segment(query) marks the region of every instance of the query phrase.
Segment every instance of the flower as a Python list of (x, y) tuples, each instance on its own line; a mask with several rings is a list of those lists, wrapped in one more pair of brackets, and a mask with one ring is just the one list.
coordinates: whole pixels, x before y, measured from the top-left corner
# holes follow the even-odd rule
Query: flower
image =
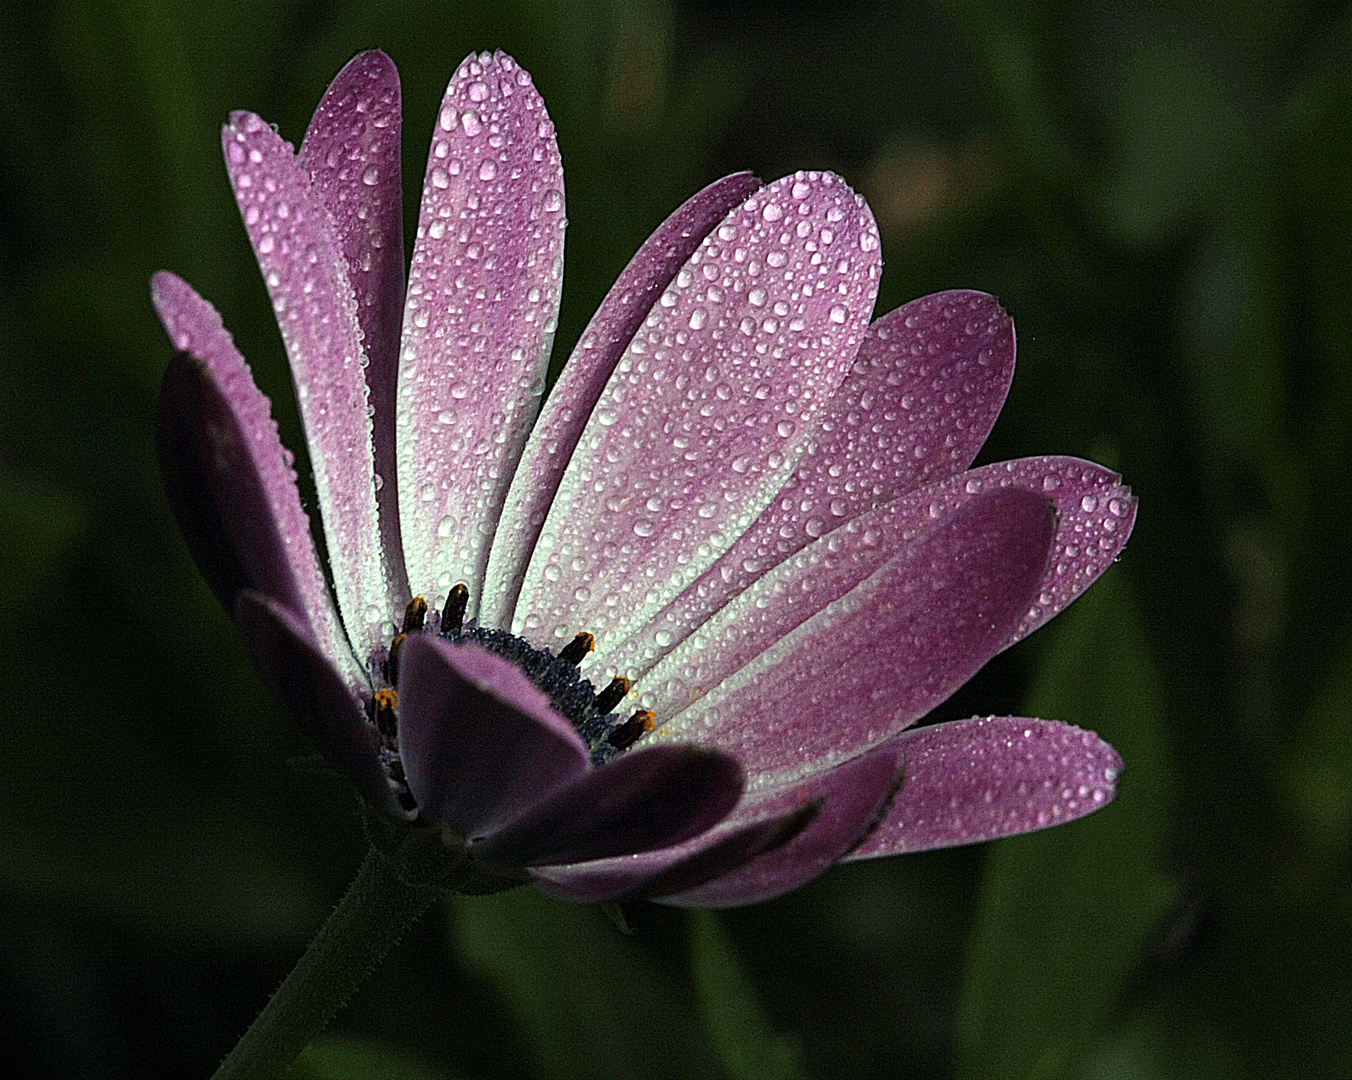
[(177, 351), (163, 382), (157, 441), (167, 492), (197, 565), (240, 627), (259, 668), (324, 755), (386, 822), (435, 823), (474, 865), (579, 902), (638, 896), (713, 907), (753, 902), (796, 888), (838, 861), (977, 841), (1067, 821), (1111, 800), (1121, 760), (1097, 735), (1048, 721), (996, 716), (908, 729), (999, 652), (1064, 608), (1118, 555), (1132, 528), (1136, 504), (1117, 476), (1086, 461), (1050, 456), (969, 468), (1003, 404), (1015, 362), (1013, 323), (990, 295), (956, 290), (917, 300), (869, 324), (880, 267), (879, 237), (868, 207), (837, 175), (805, 171), (764, 186), (747, 173), (730, 176), (693, 195), (640, 248), (598, 310), (538, 415), (561, 284), (565, 197), (555, 131), (529, 75), (503, 53), (468, 56), (451, 80), (435, 125), (406, 290), (400, 212), (400, 90), (393, 62), (374, 51), (351, 60), (321, 100), (298, 154), (256, 115), (236, 112), (222, 133), (227, 169), (281, 328), (299, 398), (337, 603), (330, 598), (288, 455), (262, 396), (215, 310), (171, 273), (153, 278), (153, 302)]

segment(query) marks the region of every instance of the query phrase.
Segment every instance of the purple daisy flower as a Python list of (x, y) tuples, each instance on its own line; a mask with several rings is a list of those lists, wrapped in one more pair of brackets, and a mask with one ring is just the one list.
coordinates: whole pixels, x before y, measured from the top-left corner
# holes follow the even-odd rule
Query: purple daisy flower
[(710, 907), (755, 902), (800, 886), (838, 861), (974, 842), (1068, 821), (1110, 801), (1122, 761), (1097, 735), (1043, 720), (991, 716), (907, 730), (999, 652), (1064, 608), (1119, 554), (1132, 528), (1136, 504), (1117, 476), (1089, 462), (1053, 456), (969, 468), (1002, 406), (1015, 364), (1013, 323), (990, 295), (954, 290), (915, 301), (869, 324), (880, 270), (879, 236), (866, 204), (832, 173), (802, 172), (767, 185), (744, 173), (715, 182), (680, 207), (637, 252), (593, 318), (541, 409), (561, 283), (564, 227), (563, 174), (553, 126), (529, 75), (504, 54), (469, 56), (449, 84), (433, 134), (412, 261), (406, 284), (400, 211), (400, 83), (386, 55), (368, 51), (347, 64), (322, 99), (298, 154), (256, 115), (236, 112), (222, 134), (227, 168), (283, 334), (304, 421), (336, 599), (331, 596), (270, 409), (214, 309), (176, 276), (157, 274), (152, 298), (175, 348), (160, 397), (159, 452), (168, 495), (198, 566), (239, 625), (263, 674), (329, 761), (389, 823), (432, 824), (488, 879), (525, 880), (570, 901), (642, 897)]

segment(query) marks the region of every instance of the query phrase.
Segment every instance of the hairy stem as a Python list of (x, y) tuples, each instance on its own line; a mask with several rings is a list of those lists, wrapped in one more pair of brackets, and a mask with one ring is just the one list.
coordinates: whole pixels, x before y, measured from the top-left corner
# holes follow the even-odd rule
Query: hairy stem
[(349, 889), (290, 974), (214, 1075), (213, 1080), (270, 1080), (283, 1071), (322, 1030), (412, 924), (445, 890), (438, 886), (414, 886), (404, 883), (389, 858), (372, 848)]

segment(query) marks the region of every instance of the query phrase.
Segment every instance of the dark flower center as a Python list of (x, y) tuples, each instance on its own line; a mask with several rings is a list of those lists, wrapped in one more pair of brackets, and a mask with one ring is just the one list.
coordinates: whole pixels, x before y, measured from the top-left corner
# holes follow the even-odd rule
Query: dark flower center
[(548, 698), (552, 708), (567, 719), (589, 747), (593, 766), (600, 766), (631, 747), (646, 732), (654, 728), (654, 713), (640, 708), (626, 718), (614, 711), (631, 688), (628, 679), (617, 676), (599, 692), (577, 667), (594, 646), (593, 635), (580, 632), (556, 654), (535, 647), (509, 632), (485, 627), (464, 620), (470, 590), (463, 582), (451, 590), (440, 615), (430, 614), (426, 599), (416, 595), (406, 606), (402, 630), (394, 636), (383, 657), (375, 657), (371, 669), (386, 685), (376, 690), (368, 709), (368, 717), (380, 736), (384, 761), (401, 803), (411, 811), (415, 805), (408, 790), (398, 746), (397, 724), (399, 657), (409, 634), (434, 633), (450, 643), (473, 643), (514, 663)]

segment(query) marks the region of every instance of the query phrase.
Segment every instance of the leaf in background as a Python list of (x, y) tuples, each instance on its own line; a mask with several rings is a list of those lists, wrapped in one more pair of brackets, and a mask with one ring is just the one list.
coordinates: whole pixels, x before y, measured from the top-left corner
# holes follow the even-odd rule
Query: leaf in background
[(1317, 851), (1319, 865), (1326, 871), (1337, 866), (1337, 857), (1352, 836), (1352, 642), (1348, 643), (1340, 662), (1309, 709), (1296, 740), (1289, 750), (1282, 776), (1289, 805), (1307, 839)]
[(0, 485), (0, 582), (4, 583), (0, 597), (0, 625), (8, 632), (12, 627), (25, 634), (29, 634), (37, 613), (27, 609), (45, 579), (57, 571), (86, 526), (85, 516), (73, 497), (65, 493), (43, 492), (16, 485)]
[(774, 1031), (765, 1013), (752, 982), (742, 967), (719, 914), (710, 910), (693, 910), (690, 917), (693, 980), (705, 1026), (730, 1080), (798, 1080), (806, 1075), (796, 1043)]
[(296, 1080), (457, 1080), (457, 1074), (437, 1063), (403, 1049), (384, 1045), (347, 1035), (330, 1034), (323, 1036), (308, 1046), (294, 1066), (292, 1073)]
[(1061, 1077), (1099, 1036), (1106, 1010), (1124, 985), (1147, 937), (1155, 931), (1176, 892), (1159, 869), (1159, 851), (1167, 829), (1171, 785), (1159, 687), (1132, 600), (1119, 571), (1111, 571), (1059, 621), (1028, 703), (1029, 715), (1053, 718), (1095, 729), (1117, 747), (1128, 765), (1115, 804), (1079, 822), (994, 844), (989, 852), (978, 915), (971, 940), (958, 1019), (959, 1076), (989, 1080)]
[(455, 897), (450, 903), (452, 930), (463, 959), (494, 986), (512, 1013), (537, 1065), (537, 1074), (547, 1080), (633, 1080), (719, 1076), (719, 1071), (685, 987), (653, 961), (644, 949), (642, 931), (626, 937), (596, 909), (550, 901), (528, 887), (485, 897)]

